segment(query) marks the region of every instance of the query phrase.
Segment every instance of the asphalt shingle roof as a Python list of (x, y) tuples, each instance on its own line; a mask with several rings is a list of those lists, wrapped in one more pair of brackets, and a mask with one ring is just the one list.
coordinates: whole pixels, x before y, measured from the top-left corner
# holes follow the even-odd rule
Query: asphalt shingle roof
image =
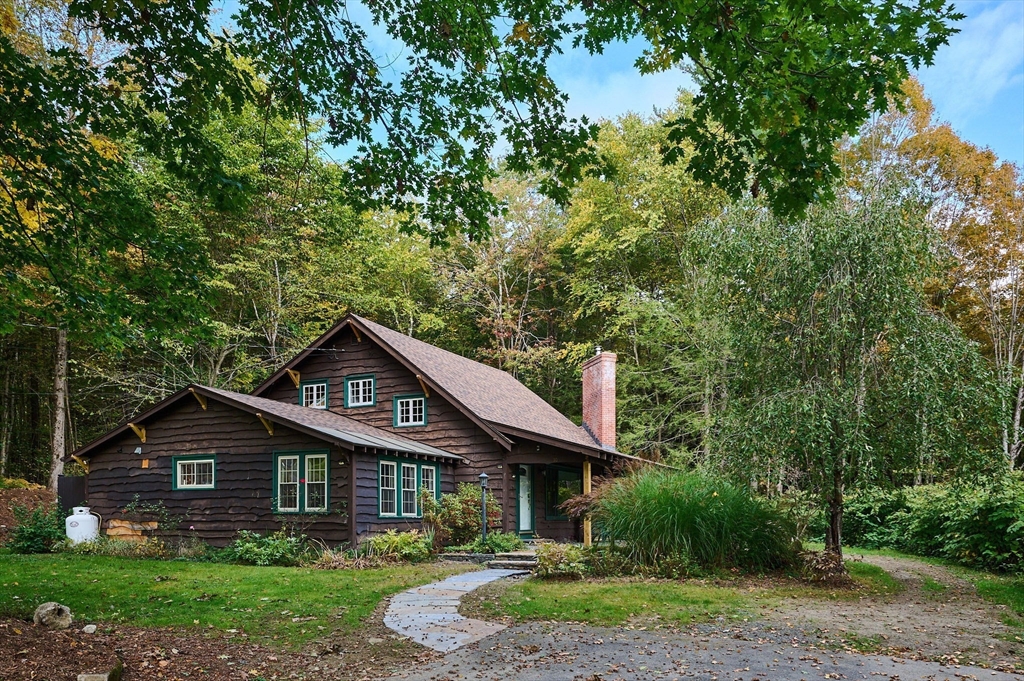
[(574, 423), (508, 373), (442, 349), (356, 315), (350, 315), (360, 324), (387, 344), (478, 417), (500, 430), (504, 427), (544, 436), (592, 449), (609, 450), (601, 445), (584, 429)]

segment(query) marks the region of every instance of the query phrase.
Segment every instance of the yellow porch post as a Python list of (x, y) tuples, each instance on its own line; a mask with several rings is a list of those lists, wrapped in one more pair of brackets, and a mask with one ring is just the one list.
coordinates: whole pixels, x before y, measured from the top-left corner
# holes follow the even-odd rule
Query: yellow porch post
[[(591, 463), (589, 459), (585, 459), (583, 463), (583, 493), (589, 495), (592, 489), (591, 472)], [(583, 543), (586, 548), (592, 545), (592, 530), (591, 519), (588, 514), (583, 521)]]

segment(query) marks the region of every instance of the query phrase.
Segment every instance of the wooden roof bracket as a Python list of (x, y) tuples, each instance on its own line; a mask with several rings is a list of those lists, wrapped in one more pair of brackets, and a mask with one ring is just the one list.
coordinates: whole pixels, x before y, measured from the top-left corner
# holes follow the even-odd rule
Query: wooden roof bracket
[(430, 393), (429, 388), (425, 382), (421, 374), (416, 374), (416, 378), (418, 381), (425, 396), (428, 398), (430, 397)]
[(266, 418), (260, 413), (255, 414), (262, 423), (270, 435), (273, 436), (274, 432), (274, 424)]
[(358, 343), (362, 343), (362, 335), (358, 327), (353, 324), (349, 326), (353, 331)]
[(88, 460), (83, 459), (76, 455), (72, 455), (71, 458), (81, 466), (87, 475), (90, 473)]
[(204, 396), (196, 392), (194, 388), (189, 388), (189, 390), (197, 400), (204, 411), (207, 410), (207, 398)]
[(296, 371), (292, 369), (286, 369), (286, 372), (293, 382), (296, 388), (300, 388), (300, 372)]
[(142, 443), (146, 443), (146, 428), (143, 426), (139, 426), (134, 423), (129, 423), (128, 425), (135, 433), (140, 439)]

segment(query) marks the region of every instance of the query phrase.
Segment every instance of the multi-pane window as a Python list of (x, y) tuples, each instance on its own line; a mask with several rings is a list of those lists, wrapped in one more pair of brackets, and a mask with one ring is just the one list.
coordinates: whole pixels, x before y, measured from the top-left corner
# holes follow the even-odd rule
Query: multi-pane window
[(349, 377), (345, 379), (346, 389), (346, 407), (370, 406), (375, 404), (374, 385), (374, 376), (358, 376), (356, 377)]
[(429, 466), (423, 466), (421, 469), (421, 492), (429, 492), (430, 496), (437, 498), (436, 468)]
[(299, 512), (299, 456), (280, 456), (278, 460), (277, 510), (284, 512)]
[(379, 515), (383, 517), (419, 517), (423, 514), (420, 502), (420, 494), (427, 492), (437, 499), (439, 486), (437, 465), (410, 462), (381, 460), (379, 464), (378, 490), (379, 496)]
[(329, 460), (326, 452), (296, 452), (275, 455), (275, 492), (277, 513), (324, 512), (329, 511)]
[(319, 409), (328, 409), (328, 386), (327, 382), (316, 382), (314, 383), (303, 383), (301, 387), (301, 402), (303, 406)]
[(394, 425), (398, 427), (424, 425), (426, 424), (426, 398), (423, 396), (406, 396), (402, 397), (396, 397), (394, 408), (395, 414)]
[(573, 497), (582, 494), (582, 469), (557, 468), (548, 465), (546, 479), (546, 514), (549, 519), (566, 519), (566, 513), (560, 506)]
[(417, 466), (414, 464), (402, 464), (402, 516), (413, 516), (417, 515)]
[(393, 462), (381, 461), (379, 472), (379, 493), (380, 507), (379, 514), (382, 516), (392, 516), (397, 515), (397, 478), (396, 474), (397, 464)]
[(215, 460), (212, 456), (208, 458), (200, 458), (174, 459), (175, 489), (213, 489), (215, 485)]
[(326, 455), (305, 456), (305, 511), (327, 511), (327, 487), (328, 483), (327, 472), (327, 459)]

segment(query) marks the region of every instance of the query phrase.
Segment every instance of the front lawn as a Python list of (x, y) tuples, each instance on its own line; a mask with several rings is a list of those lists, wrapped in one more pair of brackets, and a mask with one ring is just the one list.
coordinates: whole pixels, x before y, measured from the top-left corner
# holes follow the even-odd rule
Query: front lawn
[(77, 622), (115, 623), (143, 627), (190, 627), (236, 635), (247, 634), (251, 641), (295, 649), (308, 640), (333, 632), (354, 631), (385, 596), (471, 569), (457, 564), (402, 565), (383, 569), (322, 571), (302, 568), (281, 568), (56, 554), (27, 556), (0, 554), (0, 615), (30, 619), (37, 604), (54, 600), (70, 607)]
[(684, 625), (721, 616), (732, 619), (751, 617), (760, 608), (791, 598), (854, 599), (868, 594), (884, 596), (898, 592), (902, 586), (883, 570), (869, 564), (852, 562), (848, 566), (857, 585), (856, 589), (838, 589), (808, 585), (783, 578), (766, 580), (738, 579), (732, 581), (690, 580), (685, 581), (610, 579), (578, 581), (546, 581), (530, 579), (503, 589), (484, 589), (471, 606), (484, 616), (511, 616), (517, 620), (547, 620), (585, 622), (597, 625), (614, 626), (624, 624), (631, 620), (658, 617), (667, 624)]

